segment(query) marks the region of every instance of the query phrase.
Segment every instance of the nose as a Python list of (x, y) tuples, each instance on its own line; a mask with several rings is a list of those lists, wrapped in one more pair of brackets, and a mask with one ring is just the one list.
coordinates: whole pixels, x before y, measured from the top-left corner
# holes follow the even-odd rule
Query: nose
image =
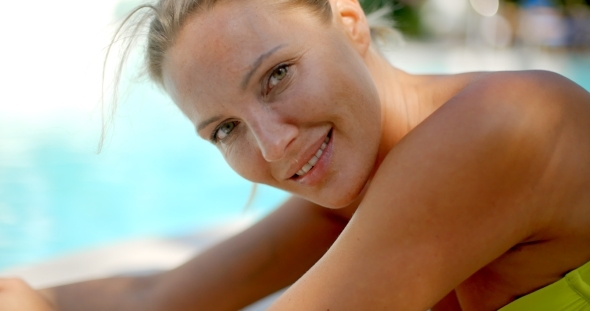
[(296, 125), (280, 120), (280, 118), (271, 114), (263, 113), (251, 123), (251, 128), (264, 159), (268, 162), (274, 162), (283, 159), (286, 155), (288, 146), (294, 141), (298, 134), (298, 129)]

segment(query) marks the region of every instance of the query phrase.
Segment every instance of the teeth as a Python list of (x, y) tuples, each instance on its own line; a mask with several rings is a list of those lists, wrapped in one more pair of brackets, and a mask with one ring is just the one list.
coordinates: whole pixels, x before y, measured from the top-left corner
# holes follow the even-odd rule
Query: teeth
[(326, 137), (320, 148), (316, 153), (309, 161), (309, 162), (305, 164), (297, 174), (299, 176), (301, 176), (305, 174), (311, 170), (317, 163), (319, 159), (323, 153), (324, 149), (327, 147), (327, 143), (329, 143), (330, 139), (329, 137)]
[(317, 162), (320, 159), (316, 156), (313, 156), (311, 160), (308, 163), (312, 165), (313, 166), (315, 166)]

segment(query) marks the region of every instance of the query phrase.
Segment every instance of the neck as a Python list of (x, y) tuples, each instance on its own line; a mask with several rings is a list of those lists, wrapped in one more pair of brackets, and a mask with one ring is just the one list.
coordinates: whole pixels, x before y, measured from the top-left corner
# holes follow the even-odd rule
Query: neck
[(412, 75), (394, 67), (376, 51), (372, 49), (367, 55), (365, 60), (375, 82), (379, 95), (381, 103), (381, 121), (382, 127), (377, 166), (382, 162), (385, 157), (400, 140), (436, 109), (435, 105), (427, 98), (433, 98), (428, 93), (428, 89), (418, 87), (429, 77)]

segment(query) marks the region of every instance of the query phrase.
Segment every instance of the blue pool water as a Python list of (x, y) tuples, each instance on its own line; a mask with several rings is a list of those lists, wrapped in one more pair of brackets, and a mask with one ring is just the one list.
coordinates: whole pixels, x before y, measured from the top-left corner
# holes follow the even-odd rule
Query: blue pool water
[(0, 269), (35, 262), (61, 254), (105, 244), (117, 240), (142, 236), (167, 236), (181, 234), (213, 226), (229, 220), (246, 217), (256, 219), (266, 214), (287, 197), (286, 193), (266, 187), (259, 187), (255, 201), (248, 211), (244, 209), (253, 185), (237, 176), (225, 163), (215, 148), (197, 137), (192, 127), (167, 99), (147, 86), (138, 86), (133, 92), (119, 112), (104, 150), (98, 156), (94, 151), (98, 143), (99, 125), (82, 128), (90, 134), (79, 134), (76, 129), (56, 126), (31, 133), (22, 134), (14, 127), (0, 126), (1, 140), (13, 142), (7, 146), (22, 150), (0, 158)]
[[(259, 219), (288, 197), (283, 192), (262, 186), (250, 211), (243, 210), (253, 185), (233, 173), (213, 146), (196, 137), (192, 126), (165, 96), (145, 83), (135, 86), (118, 113), (103, 152), (98, 155), (94, 152), (100, 131), (95, 118), (86, 125), (74, 127), (68, 126), (68, 119), (41, 126), (11, 123), (9, 118), (0, 121), (0, 254), (0, 270), (12, 266), (36, 262), (62, 254), (109, 243), (118, 240), (142, 236), (173, 236), (213, 226), (229, 220), (245, 217)], [(590, 90), (590, 56), (583, 54), (568, 56), (565, 62), (560, 63), (561, 73)], [(419, 62), (405, 61), (404, 68), (414, 72), (453, 71), (450, 67), (441, 64), (439, 57), (425, 55)]]

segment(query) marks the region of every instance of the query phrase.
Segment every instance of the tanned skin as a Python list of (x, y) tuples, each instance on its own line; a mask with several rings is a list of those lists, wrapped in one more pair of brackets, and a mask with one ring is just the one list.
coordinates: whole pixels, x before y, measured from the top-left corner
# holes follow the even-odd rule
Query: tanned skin
[[(369, 27), (357, 0), (331, 0), (333, 19), (325, 23), (305, 9), (286, 9), (263, 0), (225, 1), (189, 20), (165, 59), (164, 78), (167, 92), (204, 138), (212, 140), (235, 171), (250, 180), (290, 191), (296, 195), (275, 212), (246, 231), (214, 247), (175, 270), (144, 278), (114, 278), (58, 287), (40, 292), (50, 303), (42, 307), (65, 311), (132, 310), (237, 310), (283, 287), (291, 285), (269, 310), (328, 310), (489, 311), (498, 309), (521, 297), (560, 279), (590, 260), (590, 93), (563, 77), (545, 71), (474, 73), (451, 75), (410, 75), (391, 66), (371, 47)], [(7, 306), (16, 293), (38, 302), (40, 295), (21, 285), (16, 288), (0, 280), (0, 309), (10, 311), (24, 310)], [(295, 176), (321, 145), (324, 152), (310, 172)]]

